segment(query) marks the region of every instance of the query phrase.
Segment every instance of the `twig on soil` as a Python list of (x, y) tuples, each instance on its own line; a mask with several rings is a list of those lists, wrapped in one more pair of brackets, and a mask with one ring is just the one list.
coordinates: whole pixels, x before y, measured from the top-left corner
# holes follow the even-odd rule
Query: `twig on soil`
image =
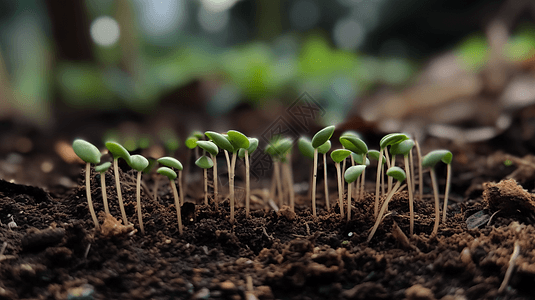
[(498, 293), (502, 293), (507, 286), (513, 271), (515, 264), (517, 258), (518, 258), (520, 251), (520, 247), (518, 241), (515, 241), (514, 248), (512, 255), (509, 261), (509, 265), (506, 272), (504, 279), (498, 291)]
[(501, 209), (497, 211), (492, 214), (487, 223), (487, 226), (490, 226), (492, 220), (495, 215), (501, 211)]
[(84, 253), (84, 259), (87, 259), (87, 257), (91, 247), (91, 243), (89, 243), (86, 248), (85, 252)]

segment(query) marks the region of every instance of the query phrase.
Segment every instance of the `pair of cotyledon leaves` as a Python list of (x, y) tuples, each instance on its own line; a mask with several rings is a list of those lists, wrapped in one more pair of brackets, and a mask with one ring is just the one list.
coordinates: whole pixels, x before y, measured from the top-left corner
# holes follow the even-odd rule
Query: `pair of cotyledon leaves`
[[(139, 171), (143, 170), (147, 167), (149, 163), (147, 159), (140, 155), (130, 155), (126, 149), (118, 143), (114, 142), (106, 142), (106, 146), (116, 160), (118, 158), (123, 158), (131, 167)], [(97, 147), (90, 143), (84, 140), (80, 139), (76, 139), (73, 143), (73, 150), (81, 159), (87, 163), (98, 164), (100, 163), (101, 154)], [(111, 164), (109, 162), (103, 164), (96, 167), (96, 170), (101, 173), (106, 171)]]

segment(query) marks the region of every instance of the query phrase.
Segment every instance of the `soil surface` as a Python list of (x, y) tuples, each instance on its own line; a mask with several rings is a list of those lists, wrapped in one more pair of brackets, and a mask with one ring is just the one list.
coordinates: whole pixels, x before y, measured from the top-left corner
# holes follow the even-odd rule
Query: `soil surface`
[[(0, 255), (0, 299), (467, 299), (532, 299), (535, 289), (535, 259), (534, 196), (523, 188), (532, 188), (531, 176), (518, 171), (527, 159), (510, 156), (497, 152), (488, 156), (477, 156), (474, 147), (453, 148), (455, 172), (446, 221), (440, 224), (438, 235), (431, 237), (434, 221), (434, 203), (428, 174), (424, 173), (424, 197), (415, 196), (415, 234), (409, 238), (409, 212), (407, 191), (396, 193), (389, 205), (389, 211), (370, 242), (366, 241), (374, 222), (374, 166), (367, 176), (365, 197), (352, 201), (352, 218), (349, 222), (340, 218), (336, 180), (329, 181), (331, 211), (325, 211), (321, 175), (318, 184), (318, 217), (312, 217), (310, 199), (305, 193), (297, 194), (295, 213), (284, 205), (279, 209), (268, 200), (267, 190), (257, 186), (253, 191), (251, 216), (246, 219), (243, 197), (239, 198), (235, 222), (230, 224), (227, 190), (223, 188), (217, 209), (211, 196), (209, 205), (204, 205), (201, 183), (190, 184), (182, 211), (185, 232), (180, 236), (172, 191), (167, 180), (159, 180), (157, 199), (153, 199), (154, 176), (145, 174), (142, 192), (142, 207), (145, 236), (140, 233), (136, 210), (135, 173), (126, 166), (121, 167), (122, 193), (130, 226), (122, 226), (112, 169), (105, 174), (111, 216), (104, 216), (99, 174), (91, 173), (91, 190), (95, 209), (99, 214), (101, 229), (96, 231), (88, 209), (82, 165), (74, 164), (78, 171), (66, 177), (77, 183), (71, 188), (55, 186), (47, 189), (0, 180), (0, 240), (3, 244)], [(443, 168), (438, 168), (441, 191), (445, 182)], [(511, 173), (524, 187), (512, 179), (496, 183)], [(308, 168), (297, 168), (296, 173), (308, 174)], [(507, 158), (514, 161), (509, 167), (502, 163)], [(511, 273), (501, 289), (506, 273)], [(244, 186), (239, 177), (236, 184)]]

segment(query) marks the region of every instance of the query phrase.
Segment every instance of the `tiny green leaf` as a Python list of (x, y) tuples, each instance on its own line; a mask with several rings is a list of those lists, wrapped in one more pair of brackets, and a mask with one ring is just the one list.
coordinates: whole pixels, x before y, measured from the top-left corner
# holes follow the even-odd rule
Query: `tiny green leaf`
[(138, 171), (143, 171), (149, 164), (148, 160), (144, 157), (136, 154), (131, 156), (130, 159), (129, 166)]
[[(380, 152), (377, 150), (369, 150), (368, 153), (368, 155), (370, 158), (378, 161), (379, 159)], [(386, 160), (385, 156), (383, 154), (382, 163), (383, 164), (385, 164)]]
[(219, 150), (216, 144), (211, 141), (198, 141), (197, 144), (200, 148), (215, 156), (216, 155), (218, 154)]
[(157, 162), (165, 166), (174, 168), (181, 171), (182, 169), (183, 171), (183, 167), (181, 163), (181, 162), (176, 159), (172, 157), (162, 157), (157, 160)]
[(128, 163), (130, 163), (130, 155), (128, 151), (121, 145), (116, 142), (110, 141), (105, 143), (106, 148), (107, 148), (112, 155), (113, 155), (114, 159), (118, 158), (122, 158)]
[(341, 136), (339, 139), (342, 146), (347, 149), (358, 154), (364, 154), (368, 152), (368, 148), (365, 142), (363, 141), (359, 138), (355, 136), (351, 136), (347, 135), (345, 136)]
[(103, 173), (107, 171), (111, 165), (111, 162), (107, 162), (103, 163), (97, 166), (95, 166), (95, 170), (100, 173)]
[(387, 175), (392, 177), (398, 181), (402, 182), (403, 181), (406, 179), (406, 174), (404, 170), (399, 167), (395, 166), (390, 168), (389, 168), (386, 173)]
[(362, 165), (364, 164), (366, 159), (365, 155), (359, 154), (357, 154), (353, 152), (352, 153), (351, 155), (356, 164)]
[(390, 133), (392, 134), (388, 134), (383, 137), (380, 142), (380, 148), (383, 149), (387, 147), (401, 142), (405, 140), (409, 139), (405, 134), (401, 133)]
[(97, 147), (90, 143), (84, 140), (80, 139), (75, 139), (72, 146), (75, 153), (78, 156), (84, 161), (87, 163), (97, 164), (100, 163), (101, 154)]
[(214, 142), (219, 148), (226, 150), (230, 152), (234, 152), (235, 151), (234, 147), (228, 139), (223, 135), (219, 133), (211, 131), (206, 131), (205, 134), (208, 138)]
[(435, 150), (425, 155), (422, 159), (422, 166), (425, 167), (429, 167), (434, 168), (435, 165), (440, 161), (444, 162), (446, 164), (450, 164), (452, 159), (452, 154), (450, 151), (446, 150)]
[(208, 157), (204, 155), (198, 158), (195, 162), (195, 164), (199, 167), (204, 169), (208, 169), (213, 167), (213, 161)]
[(346, 149), (337, 149), (331, 152), (331, 156), (332, 160), (336, 163), (340, 163), (341, 162), (351, 154), (351, 151), (350, 151)]
[(355, 165), (357, 166), (352, 166), (347, 169), (344, 174), (344, 178), (347, 183), (351, 183), (355, 181), (362, 173), (365, 170), (366, 166), (364, 165)]
[(362, 138), (361, 134), (353, 130), (348, 130), (344, 131), (341, 135), (342, 136), (352, 136), (356, 137), (360, 139), (362, 139)]
[[(249, 138), (250, 145), (249, 146), (247, 149), (249, 155), (250, 155), (257, 149), (259, 141), (255, 138)], [(242, 148), (240, 148), (238, 152), (238, 156), (241, 158), (244, 158), (245, 156), (245, 151), (246, 149)]]
[(177, 178), (177, 176), (176, 172), (171, 169), (167, 167), (161, 167), (157, 169), (157, 173), (158, 173), (167, 177), (171, 180), (173, 180)]
[(194, 131), (189, 135), (192, 136), (198, 139), (199, 140), (203, 140), (204, 138), (204, 134), (200, 131)]
[(191, 136), (187, 138), (185, 142), (186, 147), (190, 149), (194, 149), (197, 145), (198, 138), (194, 136)]
[(308, 158), (313, 159), (314, 151), (314, 149), (311, 142), (308, 138), (304, 137), (300, 137), (298, 141), (298, 148), (302, 155)]
[(242, 133), (238, 131), (234, 130), (230, 130), (227, 132), (228, 138), (228, 139), (234, 147), (235, 151), (241, 148), (246, 149), (249, 147), (249, 139)]
[(318, 152), (322, 154), (326, 154), (331, 148), (331, 143), (329, 140), (322, 145), (318, 147)]
[(396, 144), (393, 144), (390, 149), (390, 153), (393, 155), (404, 155), (402, 156), (408, 155), (411, 150), (415, 144), (415, 143), (412, 139), (408, 139)]
[(326, 127), (316, 133), (312, 139), (312, 144), (313, 148), (317, 148), (322, 145), (328, 140), (332, 137), (333, 134), (336, 126), (332, 125), (327, 127)]
[(293, 140), (290, 138), (282, 138), (277, 141), (275, 145), (275, 150), (277, 154), (278, 155), (282, 157), (286, 155), (291, 149), (293, 145)]

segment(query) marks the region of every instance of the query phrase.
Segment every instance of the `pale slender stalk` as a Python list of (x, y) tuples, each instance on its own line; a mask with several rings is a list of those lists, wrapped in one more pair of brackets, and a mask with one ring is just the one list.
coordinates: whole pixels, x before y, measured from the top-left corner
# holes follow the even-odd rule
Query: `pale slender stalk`
[(183, 233), (183, 228), (181, 216), (181, 208), (180, 201), (178, 197), (177, 189), (174, 181), (170, 179), (170, 184), (172, 188), (175, 201), (175, 207), (176, 207), (178, 223), (179, 233), (181, 236)]
[(271, 198), (274, 202), (275, 201), (276, 187), (276, 174), (275, 170), (273, 170), (272, 175), (271, 185), (270, 190), (270, 200)]
[(141, 232), (143, 235), (145, 233), (142, 218), (140, 194), (141, 188), (140, 190), (141, 184), (141, 177), (142, 171), (138, 171), (137, 177), (136, 192), (137, 208), (139, 224)]
[(183, 182), (182, 176), (182, 172), (180, 169), (178, 172), (178, 181), (180, 196), (180, 205), (183, 205), (185, 201), (184, 193)]
[(342, 180), (340, 167), (340, 163), (335, 163), (336, 168), (337, 172), (338, 190), (339, 201), (340, 215), (342, 220), (344, 217), (343, 198), (343, 192), (344, 188), (342, 184)]
[(316, 187), (317, 171), (318, 151), (316, 147), (314, 150), (313, 162), (314, 168), (313, 177), (312, 196), (312, 202), (313, 216), (315, 217), (317, 216), (316, 211)]
[(446, 222), (446, 218), (447, 206), (449, 194), (451, 178), (451, 164), (447, 164), (447, 178), (445, 191), (444, 202), (443, 211), (443, 215), (442, 222), (444, 223)]
[(361, 176), (361, 186), (359, 195), (359, 199), (363, 200), (365, 193), (365, 179), (366, 169), (364, 169)]
[(119, 174), (118, 167), (118, 160), (116, 157), (113, 162), (114, 164), (114, 171), (116, 186), (117, 194), (123, 222), (125, 226), (129, 224), (129, 223), (126, 216), (122, 195), (120, 184)]
[(419, 144), (417, 140), (415, 140), (415, 145), (417, 152), (418, 160), (418, 164), (419, 184), (419, 190), (420, 202), (423, 198), (423, 176), (422, 163), (422, 159), (421, 152)]
[(288, 183), (290, 198), (290, 207), (292, 211), (294, 211), (295, 203), (295, 197), (293, 185), (294, 181), (293, 180), (293, 175), (291, 171), (289, 158), (286, 164), (283, 164), (283, 170), (285, 170), (286, 175), (288, 179)]
[(237, 153), (233, 152), (232, 156), (231, 169), (229, 185), (230, 189), (230, 214), (231, 214), (230, 218), (230, 222), (234, 224), (234, 220), (235, 200), (234, 181), (235, 173), (235, 166)]
[(353, 192), (353, 197), (356, 201), (359, 198), (360, 194), (360, 189), (359, 191), (360, 185), (360, 176), (355, 182), (355, 188)]
[[(346, 162), (347, 158), (348, 157), (344, 158), (342, 165), (341, 174), (341, 178), (344, 178), (346, 167)], [(345, 191), (345, 180), (342, 180), (342, 189), (343, 187), (342, 193), (346, 192)], [(342, 149), (345, 149), (345, 147), (342, 147)]]
[(211, 153), (211, 158), (213, 162), (213, 186), (214, 198), (215, 206), (218, 207), (218, 180), (217, 165), (216, 156), (212, 154)]
[(368, 237), (367, 242), (369, 242), (373, 237), (378, 227), (381, 222), (389, 202), (393, 196), (397, 191), (402, 183), (399, 180), (387, 196), (382, 206), (373, 228)]
[(351, 196), (352, 188), (353, 183), (348, 183), (347, 203), (347, 221), (349, 222), (351, 218), (351, 202), (352, 194)]
[[(388, 193), (390, 192), (392, 187), (393, 182), (393, 178), (394, 177), (388, 176)], [(391, 162), (388, 166), (388, 170), (391, 167), (395, 166), (395, 155), (392, 155)], [(384, 151), (387, 152), (389, 151)], [(388, 162), (388, 157), (387, 160)]]
[(436, 178), (436, 174), (433, 168), (430, 169), (430, 174), (431, 176), (433, 189), (435, 201), (435, 218), (434, 227), (431, 236), (435, 236), (438, 232), (440, 214), (439, 209), (439, 202), (438, 187)]
[(204, 186), (204, 204), (207, 205), (208, 205), (208, 178), (207, 173), (208, 175), (208, 171), (205, 167), (203, 170)]
[(107, 197), (106, 185), (105, 178), (105, 172), (101, 173), (100, 172), (101, 189), (103, 200), (105, 212), (106, 214), (110, 214)]
[(245, 175), (246, 183), (246, 194), (245, 198), (246, 204), (246, 215), (247, 219), (249, 217), (250, 207), (250, 168), (248, 151), (249, 150), (245, 149), (245, 157), (244, 155), (245, 160), (246, 176)]
[(282, 206), (284, 203), (281, 180), (280, 173), (280, 163), (279, 161), (275, 161), (274, 164), (274, 172), (276, 177), (277, 195), (278, 193), (279, 203), (279, 208), (282, 207)]
[[(383, 153), (382, 155), (383, 149), (381, 149), (379, 153), (379, 157), (377, 169), (376, 182), (375, 200), (374, 211), (374, 215), (376, 218), (378, 213), (379, 197), (379, 189), (381, 184), (380, 182), (382, 170), (382, 163)], [(383, 193), (384, 195), (384, 190)]]
[(324, 188), (325, 198), (326, 208), (329, 212), (330, 209), (329, 196), (328, 184), (327, 177), (327, 169), (326, 154), (323, 154), (323, 158), (324, 176)]
[(385, 188), (384, 176), (386, 175), (384, 175), (385, 169), (384, 171), (384, 166), (381, 166), (381, 195), (386, 195)]
[[(351, 155), (349, 156), (351, 161), (351, 166), (355, 166), (355, 162), (353, 156)], [(345, 171), (347, 170), (343, 170), (343, 178), (345, 178)], [(349, 190), (349, 185), (354, 183), (348, 183), (347, 186), (348, 184), (348, 188)], [(345, 180), (342, 180), (344, 185), (345, 185)]]
[(90, 189), (90, 174), (91, 172), (90, 163), (86, 163), (86, 179), (86, 194), (89, 208), (91, 216), (95, 225), (96, 229), (99, 229), (99, 223), (94, 210), (91, 194)]
[(409, 156), (410, 168), (411, 174), (412, 190), (414, 194), (415, 188), (415, 176), (414, 163), (413, 154), (413, 150), (411, 147), (411, 149), (409, 152)]
[(230, 198), (230, 192), (231, 174), (231, 163), (229, 155), (227, 150), (224, 150), (225, 158), (226, 156), (227, 166), (228, 177), (229, 193), (229, 200)]
[(410, 222), (410, 236), (414, 235), (413, 234), (414, 228), (414, 205), (413, 192), (414, 194), (412, 182), (413, 178), (411, 176), (409, 165), (409, 159), (408, 155), (404, 155), (404, 160), (406, 176), (408, 192), (409, 194), (409, 200)]
[(309, 198), (311, 198), (312, 192), (312, 184), (314, 171), (314, 167), (312, 163), (310, 166), (309, 175), (310, 173), (309, 180), (309, 188), (307, 196)]

